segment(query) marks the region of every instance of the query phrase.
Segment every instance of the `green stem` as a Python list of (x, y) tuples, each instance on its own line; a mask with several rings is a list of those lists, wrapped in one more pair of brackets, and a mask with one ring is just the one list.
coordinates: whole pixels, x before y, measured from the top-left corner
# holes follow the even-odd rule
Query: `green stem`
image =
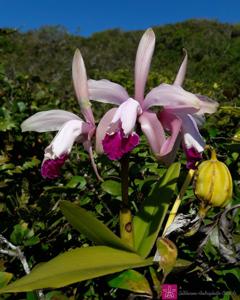
[(122, 203), (123, 207), (127, 207), (129, 206), (128, 199), (128, 180), (129, 162), (129, 157), (127, 154), (123, 156), (120, 162), (121, 162), (121, 177), (122, 195)]
[(129, 207), (128, 190), (128, 179), (129, 161), (129, 157), (128, 155), (124, 155), (121, 160), (121, 177), (122, 197), (122, 206), (120, 210), (120, 235), (122, 240), (126, 242), (129, 246), (133, 246), (133, 235), (132, 220), (132, 216), (131, 211)]
[(194, 175), (195, 171), (190, 169), (181, 188), (179, 193), (177, 197), (171, 210), (166, 224), (163, 232), (163, 236), (164, 236), (169, 226), (171, 225), (175, 218), (182, 200), (183, 197)]

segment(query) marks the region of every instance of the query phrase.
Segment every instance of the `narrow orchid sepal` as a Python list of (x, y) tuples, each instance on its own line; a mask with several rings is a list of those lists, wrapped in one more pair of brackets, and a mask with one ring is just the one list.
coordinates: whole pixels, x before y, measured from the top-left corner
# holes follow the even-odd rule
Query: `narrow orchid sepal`
[(155, 35), (152, 29), (150, 28), (146, 30), (141, 39), (137, 50), (135, 65), (135, 99), (141, 103), (144, 99), (144, 92), (151, 61), (155, 46)]
[(81, 53), (79, 49), (76, 49), (73, 59), (72, 66), (72, 75), (75, 92), (82, 112), (86, 120), (92, 124), (94, 124), (95, 123), (93, 115), (91, 108), (91, 104), (89, 100), (87, 77), (85, 66)]
[(188, 56), (187, 51), (188, 50), (184, 49), (183, 50), (185, 54), (185, 56), (181, 65), (178, 72), (174, 82), (174, 85), (177, 85), (182, 86), (185, 78), (187, 68)]

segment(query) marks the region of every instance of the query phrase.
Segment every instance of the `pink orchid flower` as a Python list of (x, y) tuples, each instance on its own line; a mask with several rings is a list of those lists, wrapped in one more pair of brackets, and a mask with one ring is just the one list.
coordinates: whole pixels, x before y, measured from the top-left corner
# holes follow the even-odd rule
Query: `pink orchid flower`
[[(180, 69), (174, 85), (163, 84), (153, 89), (144, 97), (145, 86), (155, 45), (155, 36), (152, 29), (148, 29), (141, 38), (137, 52), (135, 64), (135, 94), (134, 98), (129, 97), (128, 93), (121, 85), (105, 80), (89, 80), (88, 83), (90, 99), (101, 102), (119, 105), (119, 107), (110, 109), (102, 118), (97, 128), (96, 135), (96, 151), (99, 153), (104, 153), (112, 160), (120, 159), (123, 155), (136, 147), (139, 142), (139, 136), (134, 130), (137, 120), (140, 124), (142, 130), (146, 137), (155, 156), (160, 160), (167, 164), (171, 163), (174, 159), (177, 151), (177, 146), (180, 142), (180, 132), (182, 129), (183, 118), (177, 117), (175, 113), (186, 116), (191, 113), (195, 113), (204, 111), (209, 107), (211, 111), (215, 110), (215, 104), (203, 101), (195, 95), (182, 89), (178, 84), (185, 73), (185, 64)], [(152, 106), (161, 106), (167, 109), (160, 115), (161, 123), (157, 115), (149, 110)], [(172, 133), (170, 137), (166, 137), (164, 129), (166, 129)]]
[[(117, 104), (120, 107), (111, 109), (106, 113), (100, 121), (96, 133), (96, 151), (99, 153), (104, 153), (112, 160), (120, 159), (125, 154), (135, 148), (139, 142), (139, 136), (134, 130), (137, 121), (139, 121), (143, 128), (145, 128), (144, 132), (147, 136), (154, 147), (154, 152), (158, 152), (157, 144), (162, 146), (164, 133), (160, 122), (159, 122), (156, 114), (149, 111), (145, 110), (143, 104), (145, 86), (155, 45), (155, 35), (152, 29), (148, 29), (141, 38), (137, 52), (135, 66), (135, 94), (134, 99), (130, 97), (125, 89), (120, 85), (107, 80), (89, 80), (88, 83), (90, 99), (93, 100), (105, 103)], [(158, 131), (158, 136), (157, 141), (153, 141), (152, 136), (152, 131)], [(169, 151), (167, 147), (162, 153)]]
[[(181, 141), (184, 150), (186, 154), (187, 162), (187, 168), (195, 169), (197, 161), (201, 160), (205, 145), (205, 143), (199, 131), (198, 126), (203, 124), (204, 120), (204, 113), (212, 114), (217, 110), (218, 104), (217, 102), (212, 100), (205, 96), (199, 95), (195, 95), (195, 100), (192, 96), (192, 100), (196, 102), (192, 104), (187, 100), (191, 98), (182, 98), (185, 92), (181, 87), (184, 81), (186, 73), (188, 57), (186, 50), (185, 50), (185, 57), (180, 67), (173, 85), (162, 84), (151, 91), (152, 95), (149, 97), (155, 97), (155, 101), (157, 101), (164, 98), (166, 102), (162, 111), (157, 115), (165, 130), (171, 133), (176, 142), (175, 143), (171, 155), (174, 160), (175, 155), (180, 142)], [(175, 121), (179, 125), (174, 127), (169, 124), (170, 120)]]
[(88, 151), (94, 170), (98, 178), (100, 179), (96, 166), (93, 159), (93, 155), (91, 143), (92, 138), (95, 133), (95, 120), (91, 109), (91, 105), (89, 100), (86, 71), (83, 59), (78, 48), (75, 52), (72, 65), (72, 70), (73, 82), (77, 98), (82, 113), (85, 119), (85, 122), (78, 116), (70, 112), (58, 109), (39, 112), (27, 119), (20, 125), (23, 132), (28, 131), (44, 132), (59, 131), (50, 144), (45, 150), (44, 157), (41, 168), (41, 173), (44, 178), (54, 179), (60, 175), (60, 169), (68, 157), (75, 141), (76, 142), (82, 143), (86, 151)]

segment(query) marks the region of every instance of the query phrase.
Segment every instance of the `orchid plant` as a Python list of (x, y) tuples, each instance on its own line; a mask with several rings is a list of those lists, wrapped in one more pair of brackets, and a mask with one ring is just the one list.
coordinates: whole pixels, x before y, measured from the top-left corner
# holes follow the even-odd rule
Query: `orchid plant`
[[(58, 109), (36, 113), (22, 123), (22, 131), (35, 131), (40, 132), (59, 131), (45, 151), (41, 171), (43, 177), (53, 179), (59, 176), (61, 167), (69, 156), (74, 143), (82, 143), (84, 148), (88, 152), (94, 170), (98, 178), (102, 181), (93, 158), (93, 140), (97, 154), (105, 153), (110, 160), (119, 160), (121, 165), (122, 205), (120, 209), (120, 238), (105, 225), (84, 209), (68, 201), (61, 201), (60, 207), (64, 215), (74, 228), (88, 237), (95, 245), (90, 247), (77, 248), (61, 254), (50, 261), (35, 268), (26, 276), (4, 288), (0, 292), (19, 292), (45, 288), (58, 288), (72, 283), (105, 275), (121, 272), (121, 281), (117, 281), (119, 275), (109, 281), (109, 286), (123, 288), (152, 296), (152, 291), (146, 278), (140, 273), (131, 268), (148, 267), (155, 263), (150, 253), (157, 250), (159, 269), (149, 268), (156, 287), (162, 283), (171, 271), (179, 262), (176, 246), (164, 236), (157, 240), (159, 233), (165, 231), (162, 227), (175, 191), (181, 164), (174, 161), (181, 141), (187, 158), (187, 167), (194, 169), (203, 152), (205, 143), (197, 127), (203, 123), (205, 113), (215, 113), (218, 103), (202, 95), (196, 95), (183, 89), (182, 85), (185, 77), (188, 57), (187, 52), (172, 85), (163, 83), (153, 89), (145, 96), (145, 88), (155, 45), (155, 35), (152, 29), (148, 29), (142, 36), (137, 51), (135, 65), (135, 93), (133, 98), (129, 96), (126, 90), (120, 85), (104, 79), (100, 80), (88, 80), (83, 59), (79, 50), (75, 52), (72, 67), (72, 74), (75, 91), (84, 120), (73, 113)], [(169, 167), (163, 175), (153, 186), (150, 194), (146, 196), (137, 213), (133, 217), (129, 203), (128, 178), (129, 154), (140, 142), (140, 131), (136, 125), (138, 122), (146, 138), (155, 157)], [(90, 100), (118, 105), (118, 108), (113, 108), (106, 112), (96, 128), (94, 117), (91, 108)], [(162, 281), (157, 279), (160, 268), (163, 272)], [(153, 106), (160, 107), (159, 112), (150, 111)], [(141, 284), (135, 287), (136, 277)], [(188, 188), (185, 182), (184, 189)]]

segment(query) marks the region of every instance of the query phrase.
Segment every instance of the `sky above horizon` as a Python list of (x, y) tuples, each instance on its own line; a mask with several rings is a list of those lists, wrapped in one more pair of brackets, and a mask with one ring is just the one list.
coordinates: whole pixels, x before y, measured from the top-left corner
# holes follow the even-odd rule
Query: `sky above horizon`
[(64, 26), (68, 31), (74, 34), (79, 34), (83, 36), (89, 36), (93, 33), (109, 29), (118, 28), (125, 30), (133, 30), (144, 29), (153, 26), (175, 23), (194, 18), (216, 20), (229, 23), (240, 23), (240, 0), (184, 0), (150, 0), (146, 1), (140, 0), (123, 0), (119, 1), (109, 0), (90, 0), (92, 1), (70, 0), (66, 1), (62, 0), (43, 0), (39, 1), (23, 0), (0, 0), (0, 28), (7, 27), (15, 28), (24, 31), (35, 29), (43, 26), (56, 25)]

